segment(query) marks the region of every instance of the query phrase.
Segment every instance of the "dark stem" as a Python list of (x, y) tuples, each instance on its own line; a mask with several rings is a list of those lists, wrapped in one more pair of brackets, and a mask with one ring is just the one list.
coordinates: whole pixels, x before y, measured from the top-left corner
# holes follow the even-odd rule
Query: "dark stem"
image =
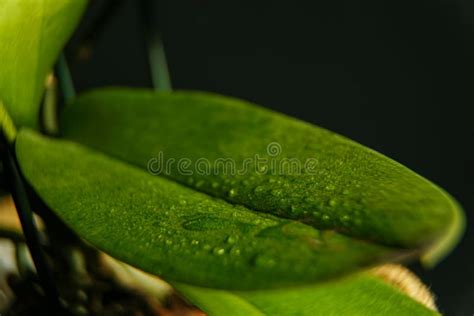
[(47, 264), (45, 255), (41, 248), (39, 236), (23, 178), (19, 170), (17, 162), (12, 152), (12, 148), (4, 142), (2, 147), (3, 151), (2, 155), (5, 172), (10, 188), (11, 193), (15, 204), (27, 245), (30, 252), (39, 278), (48, 302), (52, 309), (59, 310), (60, 306), (58, 291), (55, 285), (52, 272)]
[(148, 56), (153, 87), (154, 87), (156, 91), (169, 91), (172, 89), (171, 84), (164, 46), (161, 34), (159, 31), (159, 26), (157, 14), (158, 10), (157, 5), (158, 1), (148, 0), (140, 0), (140, 9), (142, 16), (143, 26), (148, 52)]
[(59, 85), (63, 98), (63, 105), (69, 102), (75, 98), (76, 94), (73, 82), (65, 56), (62, 53), (59, 58), (55, 67), (55, 71), (57, 74)]

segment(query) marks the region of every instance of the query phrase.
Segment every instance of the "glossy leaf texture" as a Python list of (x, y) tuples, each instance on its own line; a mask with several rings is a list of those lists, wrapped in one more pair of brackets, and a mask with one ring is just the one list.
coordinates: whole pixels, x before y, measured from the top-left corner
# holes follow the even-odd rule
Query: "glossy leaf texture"
[(391, 285), (372, 275), (362, 272), (344, 278), (305, 287), (276, 290), (237, 292), (201, 288), (182, 284), (173, 284), (176, 289), (192, 303), (199, 307), (210, 316), (226, 315), (231, 316), (262, 316), (266, 315), (279, 316), (290, 316), (321, 315), (328, 316), (351, 315), (369, 316), (388, 315), (404, 315), (408, 316), (435, 315), (440, 314), (419, 303)]
[[(457, 203), (443, 190), (402, 165), (376, 152), (346, 138), (321, 128), (240, 100), (202, 92), (155, 93), (147, 90), (105, 89), (85, 94), (65, 110), (61, 118), (63, 136), (160, 175), (181, 183), (194, 189), (245, 207), (249, 209), (299, 221), (318, 229), (336, 231), (355, 238), (393, 247), (424, 250), (425, 263), (433, 264), (449, 251), (457, 241), (463, 229), (463, 215)], [(184, 169), (180, 162), (187, 164)]]
[(321, 231), (302, 223), (250, 210), (201, 193), (165, 178), (151, 175), (146, 171), (109, 157), (73, 142), (44, 137), (32, 131), (23, 129), (17, 137), (16, 152), (22, 172), (33, 188), (50, 208), (70, 227), (89, 242), (113, 256), (136, 267), (169, 280), (213, 288), (240, 289), (275, 288), (316, 282), (387, 260), (399, 259), (408, 252), (351, 238), (333, 231)]
[(38, 123), (38, 111), (47, 73), (50, 71), (56, 58), (78, 22), (86, 4), (86, 0), (1, 0), (0, 5), (0, 58), (2, 65), (0, 69), (0, 97), (17, 126), (37, 127)]

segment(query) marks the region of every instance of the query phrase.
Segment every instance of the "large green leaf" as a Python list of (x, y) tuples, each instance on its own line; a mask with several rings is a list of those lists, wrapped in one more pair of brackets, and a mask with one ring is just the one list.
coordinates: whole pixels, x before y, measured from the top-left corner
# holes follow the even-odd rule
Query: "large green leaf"
[(343, 315), (366, 316), (395, 315), (404, 316), (439, 315), (438, 313), (424, 306), (392, 286), (374, 276), (364, 272), (352, 275), (348, 277), (307, 287), (277, 290), (242, 292), (233, 292), (211, 289), (200, 288), (182, 284), (174, 284), (175, 288), (191, 302), (211, 316), (262, 316), (266, 315), (279, 316), (300, 316), (311, 315), (338, 316)]
[(196, 191), (164, 178), (151, 175), (145, 171), (68, 141), (62, 141), (44, 137), (34, 132), (23, 129), (17, 136), (16, 151), (21, 169), (25, 177), (49, 207), (53, 210), (78, 234), (96, 246), (122, 261), (167, 279), (201, 286), (232, 289), (249, 289), (279, 287), (312, 283), (383, 261), (396, 259), (408, 252), (350, 238), (332, 231), (320, 231), (301, 223), (250, 210), (242, 206), (238, 206)]
[[(337, 231), (347, 235), (385, 245), (415, 249), (424, 249), (426, 262), (433, 263), (447, 252), (459, 238), (463, 225), (462, 214), (456, 202), (441, 189), (402, 165), (370, 149), (329, 131), (239, 100), (201, 92), (154, 93), (146, 90), (130, 90), (108, 89), (89, 93), (81, 97), (64, 111), (61, 122), (63, 136), (94, 148), (140, 167), (158, 173), (195, 189), (254, 210), (300, 221), (319, 229)], [(283, 165), (285, 161), (296, 161), (299, 167), (292, 171)], [(233, 172), (224, 164), (229, 161), (239, 170), (246, 166), (245, 172)], [(190, 162), (186, 170), (180, 170), (178, 160)], [(257, 155), (268, 162), (262, 165), (253, 159)], [(173, 159), (175, 163), (166, 169), (166, 163)], [(164, 162), (160, 171), (160, 162)]]
[(4, 103), (16, 124), (34, 127), (38, 125), (38, 111), (46, 75), (52, 66), (64, 44), (74, 29), (86, 4), (86, 0), (1, 0), (0, 5), (0, 100)]

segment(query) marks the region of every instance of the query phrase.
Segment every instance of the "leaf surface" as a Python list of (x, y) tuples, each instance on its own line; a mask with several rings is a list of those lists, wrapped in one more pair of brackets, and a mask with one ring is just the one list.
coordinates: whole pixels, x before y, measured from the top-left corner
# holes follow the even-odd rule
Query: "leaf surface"
[(251, 210), (199, 192), (162, 177), (153, 176), (144, 170), (119, 161), (75, 143), (48, 138), (24, 129), (19, 132), (16, 143), (16, 151), (21, 170), (28, 181), (43, 200), (61, 219), (82, 237), (100, 249), (129, 264), (169, 280), (214, 288), (239, 289), (276, 288), (316, 282), (387, 260), (396, 260), (410, 251), (387, 247), (348, 237), (333, 231), (319, 230), (302, 223)]
[(344, 278), (305, 287), (280, 290), (275, 290), (240, 292), (234, 292), (202, 288), (181, 284), (173, 284), (176, 289), (191, 302), (211, 316), (225, 315), (230, 316), (261, 316), (265, 315), (280, 316), (291, 316), (320, 315), (329, 316), (352, 315), (370, 316), (387, 315), (405, 315), (409, 316), (428, 315), (439, 315), (438, 313), (424, 306), (392, 286), (378, 278), (363, 271)]
[(51, 69), (56, 58), (78, 22), (86, 4), (86, 0), (1, 0), (0, 5), (0, 58), (2, 65), (0, 69), (0, 100), (4, 103), (17, 126), (23, 126), (36, 127), (38, 123), (38, 112), (46, 75)]
[[(165, 176), (195, 189), (250, 209), (300, 221), (321, 230), (334, 230), (350, 236), (396, 247), (425, 250), (425, 262), (434, 263), (453, 247), (463, 230), (463, 216), (458, 204), (443, 190), (400, 164), (366, 147), (324, 129), (268, 110), (243, 101), (208, 93), (190, 92), (156, 93), (144, 90), (118, 89), (105, 89), (85, 94), (63, 112), (61, 123), (63, 136), (160, 175)], [(187, 169), (180, 166), (178, 161), (188, 161)], [(296, 161), (297, 168), (293, 170), (288, 165)], [(235, 168), (229, 170), (229, 163)]]

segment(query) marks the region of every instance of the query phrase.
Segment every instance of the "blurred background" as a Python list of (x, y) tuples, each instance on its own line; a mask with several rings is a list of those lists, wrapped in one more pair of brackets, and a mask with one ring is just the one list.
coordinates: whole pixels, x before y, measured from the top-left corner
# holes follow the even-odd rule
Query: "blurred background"
[[(206, 90), (245, 99), (335, 131), (390, 156), (443, 187), (460, 201), (466, 211), (467, 231), (461, 243), (448, 258), (432, 270), (426, 271), (416, 264), (410, 266), (435, 293), (440, 310), (447, 315), (472, 315), (474, 311), (474, 184), (474, 110), (474, 3), (468, 0), (352, 1), (245, 1), (169, 0), (154, 2), (153, 15), (163, 36), (173, 88)], [(151, 85), (144, 35), (144, 20), (136, 0), (92, 0), (85, 19), (66, 50), (76, 88), (80, 91), (102, 86), (117, 85), (142, 87)]]

